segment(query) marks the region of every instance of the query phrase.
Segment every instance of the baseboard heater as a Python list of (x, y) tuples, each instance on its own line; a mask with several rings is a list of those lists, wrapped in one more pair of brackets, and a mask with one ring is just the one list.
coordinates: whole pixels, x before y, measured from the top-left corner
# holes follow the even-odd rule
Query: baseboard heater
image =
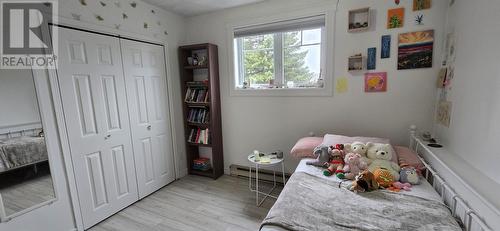
[[(234, 165), (230, 165), (230, 175), (233, 176), (240, 177), (249, 178), (249, 167), (247, 166), (238, 165), (232, 164)], [(259, 169), (259, 180), (271, 182), (273, 182), (273, 171), (268, 169)], [(276, 180), (277, 182), (282, 184), (283, 182), (281, 174), (281, 171), (277, 171), (276, 174)], [(255, 178), (255, 169), (256, 168), (252, 167), (252, 178)], [(285, 174), (287, 181), (290, 176), (290, 174), (286, 173)]]

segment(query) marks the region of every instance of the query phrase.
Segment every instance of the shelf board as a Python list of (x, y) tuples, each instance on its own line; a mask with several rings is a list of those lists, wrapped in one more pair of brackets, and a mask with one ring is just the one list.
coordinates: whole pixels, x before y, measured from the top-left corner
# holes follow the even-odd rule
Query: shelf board
[(190, 126), (194, 126), (198, 127), (207, 128), (211, 126), (211, 124), (209, 123), (200, 123), (188, 122), (187, 125)]
[(194, 66), (194, 65), (192, 66), (184, 66), (184, 69), (192, 70), (193, 69), (208, 69), (208, 65), (200, 65)]
[(209, 102), (184, 102), (189, 106), (203, 106), (207, 107), (210, 106), (211, 103)]
[(213, 177), (213, 169), (212, 168), (205, 171), (198, 170), (192, 169), (191, 170), (191, 174), (194, 175), (204, 176), (209, 177)]
[(212, 145), (210, 144), (203, 144), (197, 143), (187, 142), (188, 145), (192, 146), (207, 147), (212, 147)]

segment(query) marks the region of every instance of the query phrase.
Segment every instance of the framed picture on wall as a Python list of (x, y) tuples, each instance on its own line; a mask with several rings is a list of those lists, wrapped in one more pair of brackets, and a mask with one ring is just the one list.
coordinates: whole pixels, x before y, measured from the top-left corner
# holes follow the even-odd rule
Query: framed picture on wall
[(403, 27), (404, 23), (405, 8), (397, 8), (393, 9), (389, 9), (387, 15), (387, 28), (390, 29)]
[(434, 31), (435, 30), (427, 30), (423, 31), (404, 33), (399, 35), (398, 40), (398, 70), (410, 69), (425, 68), (431, 68), (433, 60)]
[(379, 72), (375, 73), (365, 73), (365, 92), (386, 92), (387, 90), (387, 72)]

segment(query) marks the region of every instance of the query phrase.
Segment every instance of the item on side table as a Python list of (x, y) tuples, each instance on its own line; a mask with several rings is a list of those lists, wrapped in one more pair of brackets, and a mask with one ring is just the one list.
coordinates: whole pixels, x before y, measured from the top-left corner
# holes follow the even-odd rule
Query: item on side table
[(379, 188), (378, 184), (375, 180), (374, 174), (368, 170), (364, 170), (364, 171), (357, 175), (355, 178), (354, 182), (350, 185), (349, 190), (356, 192), (356, 193), (361, 192), (366, 192), (375, 190)]
[(415, 167), (409, 166), (405, 166), (401, 168), (400, 175), (400, 182), (405, 183), (409, 183), (415, 185), (420, 183), (419, 180), (419, 176)]
[(344, 145), (342, 144), (338, 144), (334, 147), (331, 147), (331, 153), (328, 168), (322, 173), (326, 176), (330, 176), (334, 174), (336, 174), (338, 178), (342, 178), (344, 177), (343, 173), (344, 161), (343, 159), (344, 155)]
[(353, 180), (355, 177), (357, 175), (368, 167), (366, 162), (363, 160), (361, 155), (357, 153), (348, 153), (347, 155), (346, 153), (344, 160), (345, 164), (343, 170), (345, 173), (345, 178), (351, 180)]
[(402, 190), (407, 191), (411, 191), (412, 185), (409, 183), (403, 183), (395, 181), (388, 189), (387, 187), (387, 189), (394, 192), (400, 192)]
[(321, 167), (327, 167), (330, 157), (331, 151), (332, 151), (330, 147), (326, 145), (321, 144), (314, 149), (313, 153), (317, 156), (316, 159), (317, 160), (305, 162), (307, 165), (311, 165)]
[(206, 158), (200, 158), (193, 160), (193, 167), (191, 167), (195, 170), (206, 171), (210, 169), (211, 169), (210, 159)]
[(371, 159), (372, 161), (368, 169), (373, 172), (377, 169), (385, 169), (389, 171), (394, 177), (394, 181), (398, 181), (400, 176), (399, 175), (400, 168), (399, 165), (391, 161), (393, 155), (391, 146), (389, 144), (375, 143), (368, 142), (366, 146), (367, 148), (367, 157)]
[(395, 182), (394, 177), (390, 171), (386, 169), (378, 168), (380, 169), (375, 169), (373, 172), (376, 182), (378, 183), (380, 187), (385, 188), (391, 187), (394, 182)]

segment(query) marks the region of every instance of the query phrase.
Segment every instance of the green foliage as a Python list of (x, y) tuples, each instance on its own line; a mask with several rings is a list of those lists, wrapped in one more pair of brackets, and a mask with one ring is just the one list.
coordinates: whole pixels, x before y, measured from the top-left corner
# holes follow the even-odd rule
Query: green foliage
[[(245, 81), (250, 80), (251, 84), (268, 84), (270, 80), (274, 78), (274, 35), (265, 35), (263, 36), (256, 36), (248, 37), (243, 40), (244, 55), (243, 59), (245, 68)], [(283, 52), (284, 62), (283, 62), (285, 78), (285, 81), (293, 81), (296, 83), (303, 82), (307, 82), (315, 76), (306, 65), (307, 50), (303, 51), (300, 48), (301, 40), (299, 32), (288, 32), (283, 37), (283, 43), (284, 47)]]
[(390, 26), (390, 28), (396, 28), (401, 27), (402, 21), (397, 17), (399, 16), (394, 15), (392, 16), (391, 16), (389, 24)]

